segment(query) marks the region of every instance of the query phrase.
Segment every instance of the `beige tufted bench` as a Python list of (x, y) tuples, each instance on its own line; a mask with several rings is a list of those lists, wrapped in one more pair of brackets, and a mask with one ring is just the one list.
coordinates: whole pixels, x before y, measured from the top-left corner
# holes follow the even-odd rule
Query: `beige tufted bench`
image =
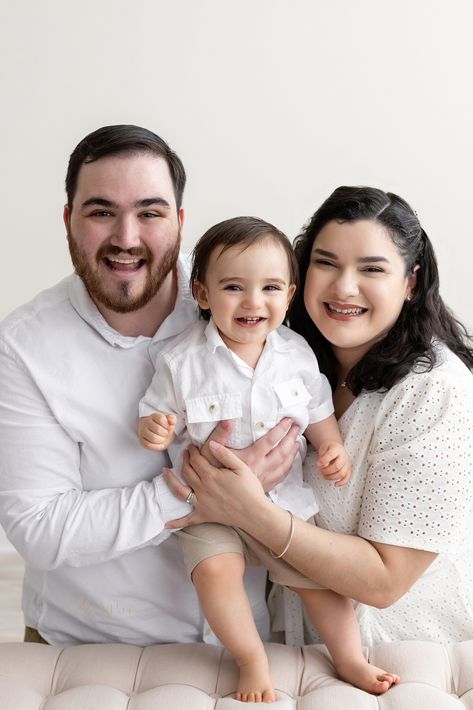
[[(113, 644), (76, 646), (60, 648), (37, 644), (3, 643), (0, 647), (0, 709), (5, 710), (234, 710), (241, 707), (265, 709), (269, 705), (237, 703), (231, 696), (237, 677), (235, 664), (225, 651), (217, 647), (200, 644), (173, 644), (147, 647)], [(445, 647), (432, 642), (405, 642), (378, 645), (369, 651), (369, 657), (376, 664), (399, 673), (403, 682), (380, 697), (372, 696), (337, 679), (331, 663), (323, 646), (307, 646), (301, 649), (274, 644), (266, 644), (278, 697), (272, 708), (282, 710), (473, 710), (473, 640)]]

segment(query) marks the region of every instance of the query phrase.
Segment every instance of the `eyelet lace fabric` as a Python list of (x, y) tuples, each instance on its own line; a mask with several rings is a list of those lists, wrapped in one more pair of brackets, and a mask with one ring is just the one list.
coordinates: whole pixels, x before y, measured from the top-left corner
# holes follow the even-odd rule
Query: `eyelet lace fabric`
[[(439, 347), (439, 365), (429, 372), (413, 372), (387, 392), (362, 393), (340, 419), (339, 425), (353, 464), (352, 478), (346, 487), (336, 488), (321, 477), (316, 468), (314, 451), (309, 451), (305, 464), (305, 478), (313, 486), (320, 508), (316, 521), (319, 526), (342, 533), (351, 534), (382, 543), (437, 552), (438, 556), (412, 588), (397, 602), (387, 609), (377, 609), (359, 604), (357, 610), (364, 644), (411, 639), (436, 641), (445, 643), (473, 638), (473, 377), (460, 360), (444, 347)], [(294, 624), (293, 609), (285, 620), (289, 635)], [(315, 632), (306, 631), (312, 640), (319, 640)]]

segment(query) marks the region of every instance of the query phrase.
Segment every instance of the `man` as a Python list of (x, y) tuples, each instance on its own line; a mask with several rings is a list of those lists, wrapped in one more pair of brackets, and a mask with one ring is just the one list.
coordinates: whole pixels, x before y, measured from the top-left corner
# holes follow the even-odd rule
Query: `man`
[[(138, 403), (152, 376), (155, 350), (198, 318), (189, 285), (189, 270), (185, 257), (179, 257), (180, 231), (184, 217), (181, 201), (186, 177), (181, 161), (162, 139), (144, 128), (120, 125), (101, 128), (82, 140), (71, 155), (66, 181), (67, 201), (63, 215), (75, 273), (11, 314), (0, 327), (0, 519), (11, 542), (26, 561), (23, 604), (28, 639), (63, 645), (78, 642), (124, 642), (138, 644), (215, 640), (202, 615), (174, 537), (163, 530), (164, 523), (191, 510), (171, 494), (160, 474), (168, 457), (141, 449), (137, 437)], [(247, 586), (261, 633), (267, 637), (267, 615), (264, 600), (264, 570), (252, 567), (247, 574)]]

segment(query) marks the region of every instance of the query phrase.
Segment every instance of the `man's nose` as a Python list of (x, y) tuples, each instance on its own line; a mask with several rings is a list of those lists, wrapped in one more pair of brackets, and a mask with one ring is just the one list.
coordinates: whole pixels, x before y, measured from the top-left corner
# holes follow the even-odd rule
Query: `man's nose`
[(136, 219), (130, 215), (126, 215), (118, 218), (114, 223), (113, 233), (111, 237), (111, 243), (115, 246), (117, 246), (124, 250), (130, 249), (139, 245), (140, 241), (139, 225)]

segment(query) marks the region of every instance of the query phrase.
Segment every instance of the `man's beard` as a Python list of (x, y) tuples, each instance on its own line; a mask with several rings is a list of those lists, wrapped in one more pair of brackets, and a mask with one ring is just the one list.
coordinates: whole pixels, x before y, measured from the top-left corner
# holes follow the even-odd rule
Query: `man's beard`
[(138, 310), (147, 304), (158, 292), (170, 272), (176, 265), (180, 249), (180, 233), (178, 233), (175, 243), (170, 246), (157, 264), (149, 249), (145, 246), (125, 250), (115, 246), (102, 246), (94, 257), (97, 265), (108, 255), (113, 256), (119, 255), (146, 259), (146, 264), (141, 269), (147, 268), (147, 276), (144, 286), (140, 292), (133, 295), (134, 284), (126, 279), (121, 280), (117, 279), (116, 286), (107, 288), (103, 283), (97, 270), (93, 269), (87, 257), (74, 238), (69, 229), (67, 234), (70, 256), (76, 272), (82, 280), (92, 300), (117, 313), (128, 313)]

